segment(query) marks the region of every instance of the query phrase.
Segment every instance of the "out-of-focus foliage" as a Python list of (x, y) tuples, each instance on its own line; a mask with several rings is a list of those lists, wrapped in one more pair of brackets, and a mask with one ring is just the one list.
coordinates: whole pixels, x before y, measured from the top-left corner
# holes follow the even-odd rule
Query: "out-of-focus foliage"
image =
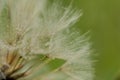
[(119, 75), (118, 74), (120, 75), (120, 41), (120, 1), (118, 0), (76, 0), (75, 5), (76, 5), (83, 10), (84, 14), (81, 19), (79, 23), (78, 23), (80, 30), (82, 27), (83, 31), (86, 31), (90, 29), (92, 32), (92, 40), (94, 44), (93, 45), (94, 49), (96, 49), (96, 53), (98, 53), (97, 57), (98, 61), (96, 64), (96, 79), (94, 80), (115, 80), (115, 77)]

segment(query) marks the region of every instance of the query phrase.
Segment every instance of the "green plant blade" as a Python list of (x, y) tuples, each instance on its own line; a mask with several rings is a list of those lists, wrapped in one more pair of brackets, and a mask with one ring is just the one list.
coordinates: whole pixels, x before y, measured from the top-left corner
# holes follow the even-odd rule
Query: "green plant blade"
[(46, 74), (48, 74), (48, 73), (60, 68), (66, 61), (62, 59), (54, 58), (56, 59), (53, 59), (51, 60), (40, 69), (30, 76), (30, 78), (36, 77), (39, 76)]

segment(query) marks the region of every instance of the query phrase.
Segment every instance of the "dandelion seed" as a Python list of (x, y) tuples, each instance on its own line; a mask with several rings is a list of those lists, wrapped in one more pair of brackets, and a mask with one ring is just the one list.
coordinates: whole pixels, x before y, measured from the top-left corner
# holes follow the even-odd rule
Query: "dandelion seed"
[(94, 74), (94, 70), (92, 66), (93, 62), (91, 59), (91, 52), (92, 52), (90, 48), (91, 45), (88, 38), (86, 38), (88, 33), (86, 34), (81, 34), (79, 31), (70, 29), (78, 20), (82, 14), (81, 9), (80, 11), (73, 9), (71, 4), (67, 7), (63, 6), (59, 1), (52, 0), (54, 2), (49, 4), (49, 0), (0, 0), (0, 54), (0, 80), (89, 80), (93, 80)]

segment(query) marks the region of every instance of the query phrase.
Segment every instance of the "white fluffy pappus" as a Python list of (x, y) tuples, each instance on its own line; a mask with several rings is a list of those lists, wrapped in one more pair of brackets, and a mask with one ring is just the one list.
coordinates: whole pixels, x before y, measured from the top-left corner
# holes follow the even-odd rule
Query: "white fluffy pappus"
[(47, 55), (51, 58), (58, 58), (66, 60), (66, 63), (61, 67), (57, 70), (45, 75), (39, 77), (33, 80), (93, 80), (94, 76), (94, 73), (93, 62), (91, 58), (91, 52), (92, 54), (91, 45), (86, 35), (89, 33), (81, 34), (79, 31), (70, 29), (79, 19), (82, 14), (81, 10), (76, 10), (72, 7), (71, 3), (69, 6), (62, 6), (62, 2), (61, 4), (59, 0), (55, 1), (55, 0), (52, 2), (54, 3), (48, 4), (49, 0), (0, 0), (0, 51), (0, 55), (1, 59), (0, 62), (2, 65), (4, 59), (4, 55), (8, 52), (6, 51), (11, 51), (18, 50), (18, 53), (24, 57), (29, 58), (28, 54), (43, 54)]

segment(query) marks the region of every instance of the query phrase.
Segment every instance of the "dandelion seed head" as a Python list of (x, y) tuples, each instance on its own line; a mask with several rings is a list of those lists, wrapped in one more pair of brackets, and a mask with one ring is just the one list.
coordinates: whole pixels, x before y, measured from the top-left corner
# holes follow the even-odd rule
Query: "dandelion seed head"
[[(22, 57), (27, 58), (29, 58), (31, 54), (40, 54), (49, 55), (50, 58), (58, 58), (66, 60), (66, 63), (59, 69), (57, 69), (55, 73), (53, 72), (49, 74), (44, 75), (41, 80), (89, 80), (93, 80), (94, 75), (94, 71), (93, 66), (92, 67), (93, 62), (90, 57), (91, 57), (91, 45), (88, 38), (86, 37), (87, 33), (83, 34), (76, 30), (70, 30), (70, 26), (71, 28), (79, 19), (82, 14), (81, 10), (79, 11), (73, 9), (71, 4), (67, 7), (61, 7), (62, 5), (58, 2), (54, 2), (50, 5), (47, 5), (47, 0), (20, 0), (14, 1), (16, 0), (11, 0), (6, 2), (4, 6), (3, 3), (0, 3), (0, 15), (3, 15), (2, 11), (4, 10), (4, 7), (8, 7), (5, 10), (6, 14), (7, 13), (5, 17), (0, 17), (0, 21), (5, 18), (6, 23), (4, 24), (5, 23), (0, 24), (0, 28), (4, 31), (4, 35), (0, 34), (0, 56), (2, 57), (0, 60), (0, 65), (4, 59), (4, 55), (6, 55), (8, 51), (12, 53), (16, 50), (17, 50), (18, 54), (22, 55)], [(2, 27), (5, 27), (5, 29), (2, 29)], [(0, 0), (0, 2), (4, 1)]]

